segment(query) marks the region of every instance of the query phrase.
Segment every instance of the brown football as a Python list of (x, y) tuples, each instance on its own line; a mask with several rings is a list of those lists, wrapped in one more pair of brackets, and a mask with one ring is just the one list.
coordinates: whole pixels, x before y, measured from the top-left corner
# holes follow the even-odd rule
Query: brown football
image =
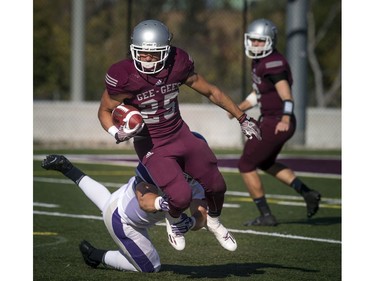
[(130, 130), (134, 129), (138, 125), (143, 123), (143, 119), (141, 114), (139, 110), (133, 106), (121, 104), (122, 105), (117, 106), (112, 112), (112, 120), (114, 125), (118, 128), (122, 126), (127, 129)]

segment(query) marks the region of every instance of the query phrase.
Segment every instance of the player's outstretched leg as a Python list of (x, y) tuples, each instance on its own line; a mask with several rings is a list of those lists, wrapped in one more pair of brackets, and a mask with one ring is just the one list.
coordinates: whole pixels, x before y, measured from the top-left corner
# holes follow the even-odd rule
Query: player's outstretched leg
[(224, 249), (231, 251), (235, 251), (237, 247), (237, 244), (235, 239), (232, 235), (221, 223), (218, 217), (213, 218), (209, 215), (207, 215), (207, 228), (210, 232), (214, 234), (216, 238)]
[(65, 156), (61, 155), (48, 155), (42, 162), (42, 167), (47, 170), (54, 170), (59, 171), (63, 173), (67, 173), (68, 172), (72, 169), (73, 165), (71, 163)]
[(107, 188), (103, 185), (88, 176), (82, 171), (78, 168), (73, 165), (65, 156), (61, 155), (48, 155), (42, 162), (41, 166), (47, 170), (53, 170), (58, 171), (64, 174), (67, 178), (71, 179), (100, 210), (103, 211), (104, 207), (106, 203), (110, 198), (111, 194)]
[(75, 167), (65, 156), (61, 155), (48, 155), (42, 162), (41, 167), (47, 170), (55, 170), (60, 172), (73, 181), (78, 185), (81, 180), (85, 175), (82, 171)]

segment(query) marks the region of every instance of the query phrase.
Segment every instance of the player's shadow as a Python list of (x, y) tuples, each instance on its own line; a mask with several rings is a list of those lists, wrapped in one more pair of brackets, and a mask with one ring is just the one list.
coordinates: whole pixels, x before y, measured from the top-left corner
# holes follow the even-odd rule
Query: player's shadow
[(294, 270), (304, 272), (310, 272), (315, 273), (319, 271), (305, 268), (284, 266), (276, 264), (260, 263), (228, 263), (230, 264), (211, 265), (203, 266), (181, 265), (163, 264), (161, 270), (162, 271), (170, 271), (177, 274), (182, 275), (180, 274), (187, 275), (187, 278), (197, 279), (200, 278), (224, 278), (233, 276), (244, 277), (249, 277), (255, 274), (262, 274), (266, 273), (266, 268), (274, 268), (281, 269)]
[(319, 225), (328, 225), (341, 224), (342, 222), (342, 218), (340, 217), (316, 217), (318, 218), (305, 219), (289, 221), (284, 221), (280, 220), (279, 223), (282, 224), (300, 224)]

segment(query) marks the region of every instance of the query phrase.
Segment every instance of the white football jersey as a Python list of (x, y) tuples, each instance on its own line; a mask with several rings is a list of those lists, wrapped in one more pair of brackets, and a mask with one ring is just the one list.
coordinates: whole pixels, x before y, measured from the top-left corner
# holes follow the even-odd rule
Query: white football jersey
[[(161, 211), (157, 211), (153, 213), (149, 213), (142, 210), (139, 205), (138, 201), (136, 197), (135, 188), (135, 177), (132, 177), (127, 184), (124, 184), (119, 190), (115, 192), (119, 198), (118, 203), (118, 212), (124, 222), (131, 225), (135, 227), (144, 228), (148, 228), (165, 219), (165, 212)], [(190, 180), (189, 183), (192, 189), (192, 193), (193, 199), (204, 199), (204, 189), (198, 182), (194, 180)], [(159, 195), (162, 196), (163, 194), (161, 190), (159, 190)]]

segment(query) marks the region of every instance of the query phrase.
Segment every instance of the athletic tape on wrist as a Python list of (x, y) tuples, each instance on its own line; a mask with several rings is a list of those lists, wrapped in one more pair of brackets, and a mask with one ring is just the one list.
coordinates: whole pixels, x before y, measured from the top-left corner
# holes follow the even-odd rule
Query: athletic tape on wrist
[(251, 92), (246, 98), (246, 100), (250, 102), (251, 106), (254, 107), (258, 102), (257, 97), (255, 92)]
[(154, 204), (155, 209), (159, 211), (160, 209), (161, 211), (160, 201), (162, 198), (163, 197), (159, 196), (155, 199)]
[(117, 126), (112, 126), (107, 130), (109, 134), (111, 134), (114, 138), (116, 134), (119, 130), (115, 127)]

